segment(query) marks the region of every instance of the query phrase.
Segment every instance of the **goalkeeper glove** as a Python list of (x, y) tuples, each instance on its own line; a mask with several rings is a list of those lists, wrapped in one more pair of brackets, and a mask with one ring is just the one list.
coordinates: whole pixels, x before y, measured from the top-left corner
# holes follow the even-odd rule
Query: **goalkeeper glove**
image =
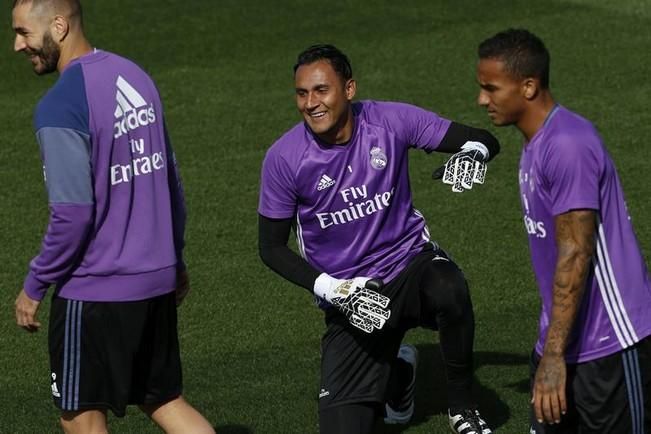
[(316, 280), (314, 286), (315, 295), (325, 300), (346, 316), (352, 325), (367, 333), (372, 333), (375, 329), (380, 330), (389, 318), (391, 311), (387, 309), (390, 299), (377, 291), (384, 285), (380, 280), (363, 277), (358, 277), (351, 279), (336, 279), (323, 272)]
[(486, 162), (489, 158), (489, 152), (486, 146), (479, 142), (468, 141), (462, 146), (460, 151), (452, 155), (444, 165), (436, 170), (432, 175), (433, 179), (438, 179), (442, 178), (443, 183), (452, 185), (452, 192), (461, 192), (472, 188), (473, 183), (482, 184), (484, 183), (487, 167)]

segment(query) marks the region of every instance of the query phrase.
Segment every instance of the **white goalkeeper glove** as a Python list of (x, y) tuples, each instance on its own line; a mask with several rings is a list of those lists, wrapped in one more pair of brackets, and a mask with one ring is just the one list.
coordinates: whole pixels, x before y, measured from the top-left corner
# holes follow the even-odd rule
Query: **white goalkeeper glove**
[(468, 141), (462, 146), (460, 151), (452, 155), (444, 165), (436, 170), (435, 170), (432, 176), (434, 180), (442, 178), (442, 182), (446, 184), (452, 185), (452, 192), (460, 192), (471, 189), (474, 183), (479, 184), (484, 183), (487, 168), (486, 162), (489, 158), (489, 152), (486, 146), (480, 142)]
[(334, 306), (347, 317), (350, 323), (354, 326), (367, 333), (372, 333), (375, 329), (380, 330), (389, 318), (391, 311), (387, 307), (390, 302), (389, 298), (377, 292), (383, 285), (380, 280), (366, 277), (358, 277), (351, 279), (337, 279), (323, 272), (316, 280), (314, 286), (314, 294)]

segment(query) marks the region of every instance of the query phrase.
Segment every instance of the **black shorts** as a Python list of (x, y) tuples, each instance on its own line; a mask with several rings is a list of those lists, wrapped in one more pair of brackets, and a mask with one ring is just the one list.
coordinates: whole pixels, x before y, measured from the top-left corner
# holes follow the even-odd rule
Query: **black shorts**
[(110, 409), (116, 416), (123, 417), (128, 404), (154, 404), (163, 403), (180, 396), (182, 388), (182, 378), (177, 330), (177, 317), (174, 291), (168, 294), (145, 300), (130, 302), (86, 302), (52, 297), (49, 332), (49, 345), (51, 372), (51, 388), (55, 405), (63, 411), (77, 411), (93, 409)]
[(325, 318), (327, 329), (322, 339), (321, 350), (321, 384), (319, 394), (319, 406), (321, 410), (334, 406), (357, 403), (384, 403), (392, 363), (396, 360), (396, 356), (402, 340), (407, 330), (416, 327), (424, 327), (436, 330), (435, 312), (428, 312), (421, 289), (421, 278), (428, 267), (448, 267), (465, 283), (463, 274), (456, 264), (441, 250), (434, 250), (430, 248), (418, 254), (398, 276), (382, 288), (381, 292), (390, 298), (391, 317), (381, 330), (368, 334), (350, 325), (347, 318), (334, 308), (327, 309)]
[[(651, 434), (651, 337), (647, 337), (633, 346), (611, 355), (584, 363), (567, 365), (567, 381), (566, 394), (568, 409), (567, 414), (562, 417), (560, 423), (552, 425), (537, 423), (532, 408), (530, 433), (544, 434)], [(531, 360), (531, 383), (533, 383), (540, 357), (534, 350)]]

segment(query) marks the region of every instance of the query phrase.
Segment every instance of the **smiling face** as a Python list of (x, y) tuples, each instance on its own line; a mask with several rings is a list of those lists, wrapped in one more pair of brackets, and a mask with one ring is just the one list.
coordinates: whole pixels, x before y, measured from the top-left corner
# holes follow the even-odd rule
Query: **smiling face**
[(18, 3), (12, 13), (12, 25), (16, 35), (13, 49), (17, 52), (23, 52), (30, 58), (35, 73), (41, 75), (56, 71), (61, 53), (60, 48), (53, 38), (49, 24), (49, 20), (40, 14), (35, 12), (31, 2)]
[(338, 75), (328, 60), (320, 60), (312, 63), (302, 65), (296, 70), (295, 78), (296, 104), (305, 121), (313, 132), (322, 140), (331, 144), (339, 144), (347, 142), (352, 134), (353, 121), (351, 103), (356, 91), (356, 85), (353, 79), (345, 80)]
[(489, 117), (495, 126), (517, 125), (524, 115), (527, 105), (528, 84), (526, 80), (520, 80), (514, 77), (506, 71), (504, 61), (492, 58), (480, 59), (477, 70), (477, 79), (480, 86), (480, 90), (477, 101), (479, 105), (486, 108)]

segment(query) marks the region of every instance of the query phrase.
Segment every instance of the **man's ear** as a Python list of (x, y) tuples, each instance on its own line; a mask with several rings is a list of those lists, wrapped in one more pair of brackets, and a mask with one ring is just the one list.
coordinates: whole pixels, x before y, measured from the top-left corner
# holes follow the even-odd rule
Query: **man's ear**
[(51, 33), (53, 38), (56, 41), (60, 43), (66, 38), (69, 33), (70, 25), (68, 21), (64, 16), (60, 15), (55, 15), (50, 26)]
[(345, 84), (345, 90), (347, 99), (350, 101), (353, 99), (356, 93), (356, 81), (353, 79), (349, 79)]
[(536, 97), (539, 92), (540, 87), (538, 79), (532, 78), (528, 78), (522, 81), (522, 93), (524, 97), (528, 100), (532, 100)]

